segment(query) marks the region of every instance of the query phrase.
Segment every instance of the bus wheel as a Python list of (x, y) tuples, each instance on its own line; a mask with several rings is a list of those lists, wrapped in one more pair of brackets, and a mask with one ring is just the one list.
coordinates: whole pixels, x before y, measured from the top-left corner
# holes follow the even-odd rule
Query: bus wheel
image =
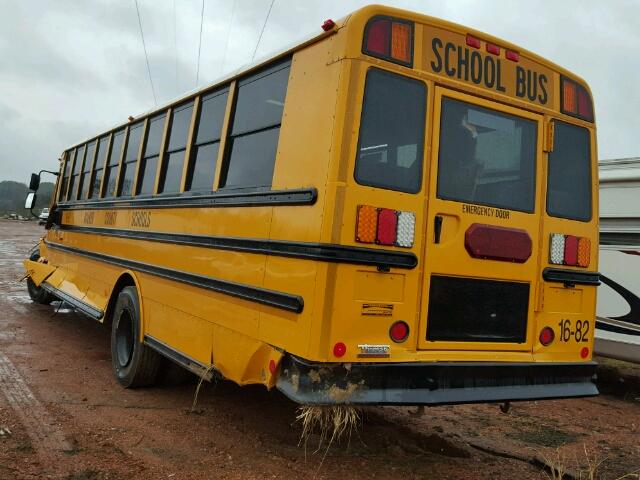
[(118, 296), (113, 313), (111, 339), (112, 364), (115, 376), (121, 385), (127, 388), (150, 386), (156, 383), (158, 377), (161, 360), (160, 355), (143, 344), (140, 340), (141, 316), (137, 289), (131, 285), (122, 289)]
[[(28, 293), (32, 301), (39, 304), (47, 305), (51, 303), (56, 298), (41, 287), (35, 285), (34, 281), (29, 277), (27, 277), (27, 287)], [(30, 257), (30, 261), (37, 261), (41, 256), (35, 251)]]

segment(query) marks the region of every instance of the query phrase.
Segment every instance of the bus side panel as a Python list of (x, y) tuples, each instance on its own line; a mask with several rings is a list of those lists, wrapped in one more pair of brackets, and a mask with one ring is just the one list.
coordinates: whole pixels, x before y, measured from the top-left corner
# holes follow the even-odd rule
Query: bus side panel
[[(309, 242), (316, 243), (321, 241), (321, 233), (324, 212), (333, 205), (326, 193), (326, 187), (330, 158), (332, 154), (332, 140), (338, 87), (340, 79), (341, 62), (329, 63), (333, 41), (331, 37), (296, 53), (293, 59), (281, 129), (272, 188), (277, 189), (315, 187), (319, 193), (316, 204), (306, 207), (296, 206), (274, 207), (270, 236), (272, 240)], [(264, 282), (265, 288), (300, 295), (304, 300), (304, 308), (301, 315), (267, 307), (260, 308), (260, 339), (298, 355), (308, 357), (311, 323), (314, 318), (316, 289), (324, 290), (324, 273), (327, 269), (325, 262), (271, 256), (267, 258)]]

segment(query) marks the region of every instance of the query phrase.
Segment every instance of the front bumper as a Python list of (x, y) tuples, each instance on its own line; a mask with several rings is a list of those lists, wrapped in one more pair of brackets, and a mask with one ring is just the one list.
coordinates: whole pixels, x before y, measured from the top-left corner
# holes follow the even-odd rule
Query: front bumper
[(593, 362), (571, 363), (509, 363), (487, 362), (379, 363), (313, 363), (291, 355), (284, 355), (276, 387), (294, 402), (309, 405), (360, 404), (379, 405), (435, 405), (496, 402), (595, 396), (599, 393), (594, 381), (597, 363)]

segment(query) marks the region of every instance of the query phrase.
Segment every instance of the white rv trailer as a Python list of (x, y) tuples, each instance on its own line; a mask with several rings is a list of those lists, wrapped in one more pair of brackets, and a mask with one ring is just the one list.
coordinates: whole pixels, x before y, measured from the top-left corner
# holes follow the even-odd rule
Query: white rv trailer
[(627, 361), (640, 362), (640, 157), (635, 158), (606, 160), (599, 162), (600, 192), (600, 247), (599, 268), (602, 283), (598, 290), (597, 318), (594, 349), (596, 354)]

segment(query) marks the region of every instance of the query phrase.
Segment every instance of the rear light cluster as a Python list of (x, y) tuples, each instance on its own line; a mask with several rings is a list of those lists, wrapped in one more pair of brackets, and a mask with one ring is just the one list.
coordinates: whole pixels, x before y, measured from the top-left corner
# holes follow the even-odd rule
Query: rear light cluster
[(591, 122), (593, 121), (593, 108), (591, 98), (585, 87), (565, 77), (561, 77), (561, 85), (562, 97), (561, 112)]
[[(466, 45), (476, 49), (481, 49), (481, 40), (476, 37), (472, 35), (468, 34), (466, 37)], [(497, 45), (486, 41), (485, 45), (486, 51), (491, 54), (499, 56), (501, 48)], [(512, 61), (517, 62), (519, 61), (519, 53), (512, 50), (507, 49), (505, 52), (505, 58)]]
[(591, 246), (590, 238), (559, 234), (551, 234), (550, 239), (550, 245), (549, 260), (550, 264), (577, 266), (582, 267), (588, 267), (590, 262)]
[(379, 58), (411, 67), (413, 56), (413, 23), (396, 19), (384, 17), (375, 17), (366, 24), (364, 38), (363, 53)]
[(411, 212), (398, 211), (386, 208), (378, 208), (368, 205), (358, 205), (357, 213), (356, 241), (362, 243), (374, 243), (382, 245), (392, 245), (407, 248), (413, 247), (415, 232), (415, 214)]

